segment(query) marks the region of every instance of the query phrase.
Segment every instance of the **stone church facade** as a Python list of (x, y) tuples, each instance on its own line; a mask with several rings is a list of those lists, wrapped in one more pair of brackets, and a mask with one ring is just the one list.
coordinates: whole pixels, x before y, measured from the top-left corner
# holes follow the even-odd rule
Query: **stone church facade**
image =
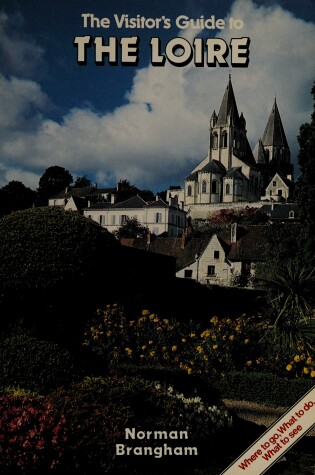
[(199, 204), (203, 209), (208, 205), (212, 206), (221, 203), (227, 204), (239, 203), (260, 201), (266, 194), (266, 189), (276, 174), (288, 181), (293, 182), (293, 167), (290, 161), (290, 151), (283, 127), (276, 100), (275, 101), (263, 135), (252, 152), (247, 138), (246, 123), (243, 113), (239, 114), (230, 77), (227, 84), (218, 114), (214, 111), (210, 119), (208, 152), (206, 157), (194, 168), (185, 180), (184, 189), (184, 201), (186, 209), (192, 208), (197, 209)]

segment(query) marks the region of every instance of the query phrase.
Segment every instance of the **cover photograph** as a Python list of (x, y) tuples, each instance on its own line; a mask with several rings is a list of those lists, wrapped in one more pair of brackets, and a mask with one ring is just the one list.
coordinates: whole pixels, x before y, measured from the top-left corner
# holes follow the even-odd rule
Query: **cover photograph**
[(66, 1), (0, 0), (0, 473), (7, 475), (166, 475), (313, 474), (315, 464), (315, 0), (151, 0), (70, 0)]

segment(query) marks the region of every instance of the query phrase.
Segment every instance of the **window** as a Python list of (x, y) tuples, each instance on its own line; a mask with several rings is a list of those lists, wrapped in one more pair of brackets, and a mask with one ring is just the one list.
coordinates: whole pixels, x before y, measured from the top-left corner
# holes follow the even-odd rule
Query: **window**
[(111, 218), (111, 224), (114, 225), (116, 224), (116, 215), (112, 215)]
[(202, 183), (202, 193), (206, 193), (207, 191), (207, 184), (205, 180), (203, 180)]
[(230, 184), (226, 184), (226, 195), (229, 195), (231, 193), (230, 188)]
[(212, 182), (211, 188), (212, 194), (216, 194), (217, 192), (217, 183), (214, 179)]
[(162, 213), (156, 213), (155, 216), (155, 223), (161, 223), (162, 221)]
[(99, 218), (99, 223), (101, 226), (105, 224), (105, 217), (104, 215), (100, 215)]
[(208, 265), (207, 274), (209, 276), (214, 276), (215, 274), (215, 266), (211, 265)]
[(289, 214), (289, 218), (294, 218), (294, 211), (290, 211)]
[(226, 148), (227, 146), (227, 133), (228, 132), (224, 131), (221, 136), (221, 147)]
[(278, 189), (278, 194), (277, 192), (278, 196), (282, 196), (283, 190), (282, 189)]
[(214, 257), (215, 259), (219, 259), (220, 255), (220, 251), (216, 250), (214, 252)]
[(125, 222), (126, 223), (127, 220), (127, 216), (125, 215), (121, 215), (120, 219), (120, 223), (122, 226)]
[(187, 278), (192, 278), (192, 270), (190, 269), (186, 269), (184, 272), (184, 277)]
[(187, 194), (188, 196), (192, 196), (192, 188), (190, 184), (187, 188)]
[(274, 179), (272, 186), (275, 187), (277, 186), (277, 183)]
[(212, 136), (212, 147), (213, 149), (217, 149), (218, 147), (218, 137), (217, 133), (214, 133)]

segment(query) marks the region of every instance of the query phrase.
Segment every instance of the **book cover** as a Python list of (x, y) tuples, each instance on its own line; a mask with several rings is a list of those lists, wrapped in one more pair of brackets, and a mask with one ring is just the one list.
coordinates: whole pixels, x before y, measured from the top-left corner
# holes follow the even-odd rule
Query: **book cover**
[(315, 8), (313, 0), (238, 0), (144, 1), (74, 0), (43, 3), (36, 0), (2, 0), (0, 4), (0, 305), (1, 317), (0, 366), (0, 472), (11, 474), (59, 473), (168, 474), (177, 470), (184, 474), (293, 473), (314, 466), (312, 427), (315, 423), (314, 282), (313, 217), (314, 153)]

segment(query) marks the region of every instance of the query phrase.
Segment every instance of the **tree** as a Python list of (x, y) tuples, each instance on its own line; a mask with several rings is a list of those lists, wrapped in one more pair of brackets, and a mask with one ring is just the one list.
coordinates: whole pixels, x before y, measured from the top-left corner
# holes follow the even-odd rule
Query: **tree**
[(32, 206), (36, 200), (36, 192), (25, 186), (22, 182), (13, 180), (11, 181), (1, 189), (1, 205), (0, 216), (9, 213), (13, 211), (22, 210), (32, 207)]
[(125, 238), (146, 237), (147, 236), (149, 232), (149, 228), (141, 225), (139, 221), (135, 218), (131, 218), (127, 217), (124, 223), (120, 226), (121, 227), (114, 232), (113, 231), (114, 236), (119, 240), (123, 238)]
[(83, 177), (77, 177), (75, 182), (74, 185), (75, 188), (79, 188), (90, 187), (91, 185), (91, 181), (85, 176), (81, 176)]
[(67, 187), (73, 182), (73, 178), (69, 171), (62, 167), (58, 166), (52, 166), (47, 168), (42, 176), (39, 181), (38, 193), (39, 205), (44, 205), (45, 207), (48, 203), (48, 199), (59, 192), (63, 190)]
[(315, 80), (311, 92), (313, 96), (313, 112), (311, 116), (311, 122), (301, 125), (298, 137), (299, 148), (298, 161), (301, 174), (297, 181), (295, 191), (295, 197), (299, 205), (301, 218), (307, 227), (308, 233), (307, 240), (301, 243), (301, 250), (305, 257), (306, 262), (311, 260), (314, 266), (315, 229)]
[(129, 181), (125, 179), (124, 180), (120, 180), (118, 183), (117, 197), (116, 198), (117, 202), (122, 202), (132, 197), (133, 196), (137, 195), (137, 194), (139, 190), (134, 186), (136, 185), (131, 185)]

